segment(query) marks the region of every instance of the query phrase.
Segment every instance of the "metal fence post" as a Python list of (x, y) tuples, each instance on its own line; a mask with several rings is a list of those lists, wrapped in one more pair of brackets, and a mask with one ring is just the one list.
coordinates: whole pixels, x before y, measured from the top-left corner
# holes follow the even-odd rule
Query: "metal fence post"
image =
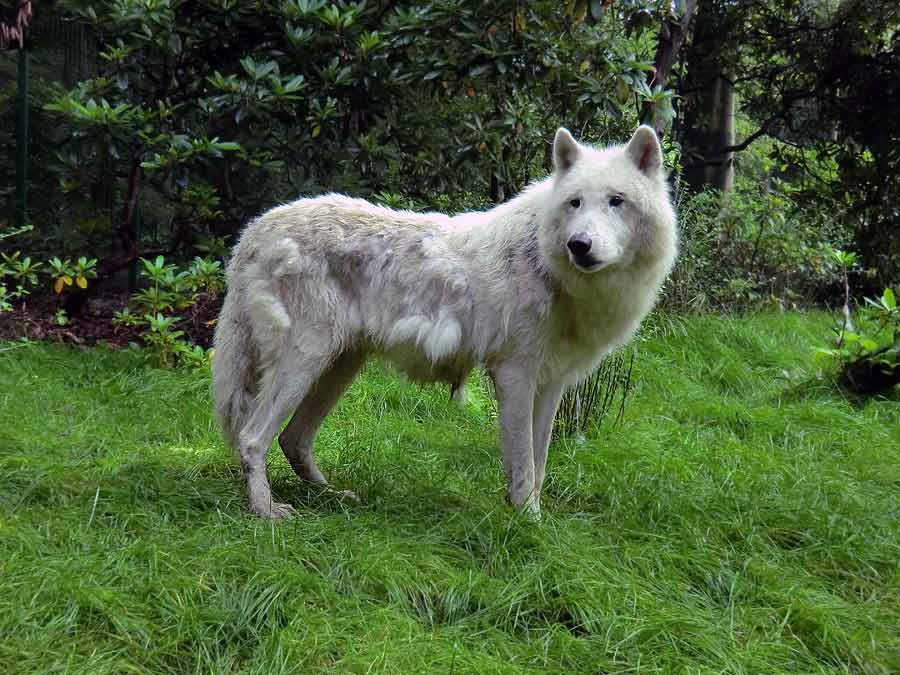
[(16, 214), (17, 226), (22, 227), (27, 224), (27, 192), (28, 182), (27, 178), (29, 158), (29, 103), (28, 99), (29, 65), (28, 52), (23, 44), (18, 50), (18, 94), (16, 140)]

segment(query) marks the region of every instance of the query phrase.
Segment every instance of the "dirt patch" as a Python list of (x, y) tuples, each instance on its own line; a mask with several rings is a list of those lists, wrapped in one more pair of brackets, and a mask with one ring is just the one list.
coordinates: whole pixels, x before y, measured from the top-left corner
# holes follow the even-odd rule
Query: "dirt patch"
[[(141, 343), (139, 328), (113, 326), (112, 320), (116, 312), (127, 306), (128, 294), (123, 292), (104, 292), (88, 299), (79, 315), (70, 317), (65, 325), (59, 325), (55, 316), (60, 306), (58, 297), (53, 295), (30, 296), (23, 302), (15, 304), (12, 311), (0, 313), (0, 340), (16, 340), (23, 337), (34, 340), (85, 345), (104, 343), (114, 348), (120, 348), (132, 343)], [(203, 347), (211, 347), (216, 317), (221, 309), (222, 297), (201, 294), (194, 305), (180, 312), (181, 319), (176, 328), (185, 332), (184, 338)]]

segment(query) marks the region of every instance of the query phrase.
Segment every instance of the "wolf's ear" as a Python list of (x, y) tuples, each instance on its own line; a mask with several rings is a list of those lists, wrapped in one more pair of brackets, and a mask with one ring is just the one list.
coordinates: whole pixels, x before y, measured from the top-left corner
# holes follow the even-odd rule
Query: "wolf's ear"
[(661, 169), (663, 159), (661, 147), (655, 131), (650, 126), (642, 125), (636, 131), (626, 146), (626, 153), (640, 171), (646, 175), (653, 176)]
[(553, 151), (554, 165), (557, 170), (561, 172), (567, 171), (575, 162), (580, 152), (578, 143), (567, 129), (560, 127), (556, 132), (553, 144)]

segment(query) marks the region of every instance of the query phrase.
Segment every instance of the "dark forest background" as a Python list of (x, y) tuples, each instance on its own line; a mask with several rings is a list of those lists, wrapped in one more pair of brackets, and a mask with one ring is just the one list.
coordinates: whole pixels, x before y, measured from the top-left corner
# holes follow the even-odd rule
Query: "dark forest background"
[[(895, 282), (900, 268), (899, 237), (900, 152), (898, 3), (885, 1), (719, 0), (548, 2), (444, 0), (429, 2), (289, 0), (250, 3), (233, 0), (60, 0), (35, 3), (25, 42), (29, 58), (30, 161), (27, 211), (17, 219), (33, 229), (0, 239), (2, 250), (39, 260), (92, 258), (90, 292), (120, 283), (139, 257), (183, 261), (199, 256), (222, 257), (246, 220), (278, 202), (326, 191), (348, 192), (396, 207), (454, 212), (500, 202), (549, 170), (550, 139), (557, 125), (565, 125), (586, 141), (602, 144), (626, 139), (640, 121), (654, 125), (662, 136), (681, 219), (683, 255), (666, 291), (666, 302), (676, 307), (743, 307), (769, 301), (787, 307), (808, 303), (842, 304), (848, 278), (855, 296), (877, 294)], [(0, 144), (17, 147), (17, 44), (0, 53)], [(9, 235), (17, 223), (14, 152), (0, 154), (0, 228)]]

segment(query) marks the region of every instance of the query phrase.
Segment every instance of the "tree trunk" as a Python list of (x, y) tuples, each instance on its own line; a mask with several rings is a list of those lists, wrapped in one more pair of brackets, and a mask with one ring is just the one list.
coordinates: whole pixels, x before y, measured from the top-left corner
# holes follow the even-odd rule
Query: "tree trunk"
[(681, 82), (679, 128), (682, 143), (685, 178), (689, 186), (696, 192), (710, 185), (727, 194), (733, 187), (733, 153), (727, 150), (734, 142), (735, 92), (726, 62), (730, 45), (728, 39), (730, 18), (726, 7), (707, 2), (696, 15), (692, 40), (684, 55), (687, 73)]
[(688, 184), (695, 190), (700, 190), (707, 186), (714, 187), (726, 194), (732, 190), (734, 177), (733, 152), (722, 152), (734, 144), (734, 118), (735, 100), (734, 89), (726, 74), (718, 73), (713, 79), (708, 89), (699, 96), (696, 104), (699, 109), (698, 121), (702, 120), (703, 124), (685, 134), (686, 143), (692, 156), (685, 165), (685, 174)]
[[(654, 60), (654, 69), (651, 73), (648, 84), (652, 87), (657, 86), (664, 88), (680, 50), (685, 41), (699, 0), (686, 0), (683, 13), (678, 20), (668, 20), (664, 22), (660, 30), (659, 40)], [(654, 104), (646, 101), (642, 106), (640, 118), (642, 123), (652, 124), (658, 135), (662, 135), (663, 123), (655, 113)]]

